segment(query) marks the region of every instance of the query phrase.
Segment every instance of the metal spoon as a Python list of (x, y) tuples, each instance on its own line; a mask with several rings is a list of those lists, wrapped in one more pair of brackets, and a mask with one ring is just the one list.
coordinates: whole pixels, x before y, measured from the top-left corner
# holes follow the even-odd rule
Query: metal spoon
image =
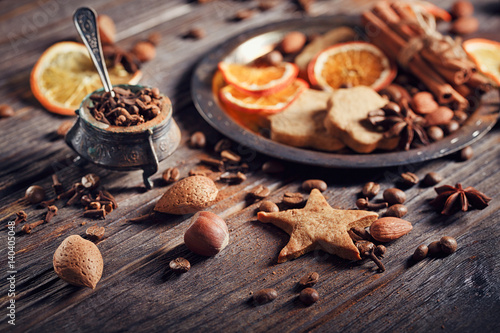
[(73, 17), (73, 20), (78, 32), (87, 48), (91, 58), (97, 70), (103, 85), (105, 91), (110, 93), (113, 98), (115, 95), (107, 70), (103, 56), (102, 47), (97, 26), (97, 14), (92, 8), (86, 7), (81, 7), (76, 10)]

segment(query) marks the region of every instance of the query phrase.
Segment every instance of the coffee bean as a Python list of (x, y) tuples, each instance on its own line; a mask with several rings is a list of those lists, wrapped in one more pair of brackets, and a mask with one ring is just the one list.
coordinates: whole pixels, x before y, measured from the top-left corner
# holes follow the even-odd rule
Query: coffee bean
[(42, 187), (37, 185), (29, 186), (25, 193), (25, 197), (31, 204), (35, 204), (39, 203), (44, 200), (45, 196), (45, 191)]
[(268, 200), (264, 200), (266, 201), (262, 201), (259, 207), (259, 211), (268, 212), (277, 212), (279, 211), (279, 207), (274, 203)]
[(239, 184), (246, 180), (248, 178), (242, 172), (239, 172), (235, 173), (226, 173), (220, 176), (219, 179), (220, 181), (232, 184)]
[(444, 136), (444, 131), (438, 126), (432, 126), (427, 129), (427, 134), (432, 141), (436, 141), (441, 140)]
[(401, 190), (397, 188), (388, 188), (390, 189), (386, 189), (383, 193), (383, 197), (386, 202), (390, 205), (397, 204), (402, 204), (405, 202), (406, 198), (406, 194)]
[(400, 218), (407, 214), (408, 210), (406, 206), (402, 204), (395, 204), (391, 206), (390, 206), (385, 213), (384, 216), (387, 216)]
[(201, 39), (205, 37), (206, 36), (206, 32), (204, 29), (197, 27), (193, 27), (187, 32), (186, 37), (196, 39)]
[(440, 254), (442, 250), (441, 247), (441, 245), (439, 241), (433, 241), (435, 242), (431, 242), (428, 246), (428, 255), (431, 256), (436, 256)]
[(252, 189), (249, 193), (254, 199), (262, 199), (268, 196), (270, 193), (271, 192), (269, 188), (263, 185), (258, 185)]
[(460, 158), (462, 161), (466, 161), (471, 159), (473, 156), (474, 155), (473, 150), (471, 146), (468, 146), (464, 148), (460, 151)]
[(9, 117), (14, 116), (15, 112), (13, 108), (10, 106), (6, 104), (1, 104), (0, 107), (0, 118), (5, 118)]
[(380, 190), (380, 186), (378, 183), (372, 182), (367, 182), (363, 187), (362, 192), (363, 196), (370, 198), (374, 197), (378, 194)]
[(167, 183), (170, 184), (179, 180), (180, 178), (180, 172), (178, 168), (174, 167), (170, 167), (165, 170), (162, 175), (163, 180)]
[(241, 21), (242, 20), (248, 19), (252, 17), (256, 14), (256, 11), (252, 9), (242, 9), (237, 11), (235, 16), (235, 20)]
[(401, 183), (406, 186), (412, 186), (418, 183), (419, 181), (419, 180), (418, 176), (413, 173), (409, 172), (405, 172), (401, 174)]
[(433, 186), (437, 184), (443, 180), (443, 177), (439, 174), (435, 172), (430, 172), (428, 173), (427, 173), (422, 181), (422, 184), (426, 186)]
[(276, 290), (271, 288), (265, 288), (254, 293), (253, 295), (253, 299), (256, 305), (262, 305), (270, 302), (277, 298), (278, 295)]
[(263, 172), (272, 174), (273, 173), (280, 173), (284, 172), (285, 169), (283, 164), (281, 162), (274, 160), (270, 161), (268, 161), (263, 164), (262, 166), (262, 170)]
[(206, 143), (206, 138), (204, 133), (200, 131), (196, 131), (198, 132), (195, 132), (191, 135), (189, 143), (189, 146), (193, 148), (201, 148), (205, 147)]
[(457, 242), (455, 238), (449, 236), (445, 236), (441, 238), (439, 242), (441, 247), (441, 251), (446, 255), (447, 255), (451, 254), (455, 252), (457, 248)]
[(427, 257), (429, 250), (427, 246), (428, 245), (423, 244), (419, 246), (418, 246), (412, 256), (413, 260), (418, 261), (420, 261)]
[(315, 179), (311, 179), (304, 181), (302, 184), (302, 189), (307, 192), (309, 192), (313, 189), (317, 189), (321, 192), (324, 192), (327, 188), (327, 184), (323, 180)]
[(232, 144), (230, 140), (226, 138), (223, 138), (216, 143), (214, 147), (214, 151), (218, 153), (222, 152), (224, 150), (228, 150), (231, 148)]
[(313, 273), (309, 273), (302, 277), (299, 281), (299, 285), (302, 287), (311, 287), (317, 283), (319, 279), (319, 274), (316, 272), (311, 272)]
[(304, 203), (304, 198), (302, 194), (300, 193), (286, 192), (283, 197), (283, 201), (282, 202), (288, 206), (293, 207), (297, 207)]
[(313, 304), (317, 302), (319, 299), (319, 295), (317, 291), (315, 289), (311, 288), (304, 288), (300, 293), (299, 298), (301, 302), (308, 306)]
[(220, 152), (220, 155), (223, 160), (232, 162), (237, 163), (241, 161), (241, 157), (235, 153), (229, 150), (224, 150)]
[(189, 270), (191, 266), (189, 261), (187, 259), (180, 257), (178, 257), (170, 262), (169, 265), (170, 269), (171, 269), (176, 273), (185, 273)]

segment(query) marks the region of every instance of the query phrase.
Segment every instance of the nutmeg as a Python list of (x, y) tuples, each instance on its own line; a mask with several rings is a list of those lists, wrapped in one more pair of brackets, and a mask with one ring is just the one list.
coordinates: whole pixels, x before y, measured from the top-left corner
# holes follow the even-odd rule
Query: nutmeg
[(412, 230), (412, 224), (408, 221), (399, 218), (393, 217), (384, 217), (379, 219), (372, 223), (369, 230), (372, 237), (376, 240), (380, 242), (389, 242), (399, 238), (408, 233)]
[(84, 239), (78, 235), (71, 235), (64, 240), (55, 251), (53, 258), (53, 266), (56, 273), (60, 278), (73, 285), (87, 287), (94, 289), (99, 281), (101, 277), (103, 269), (103, 261), (102, 256), (97, 246), (90, 241)]
[(215, 214), (207, 211), (202, 211), (194, 215), (192, 225), (185, 231), (184, 238), (185, 245), (193, 252), (205, 256), (213, 256), (220, 252), (228, 245), (229, 239), (229, 234), (227, 226), (224, 220)]

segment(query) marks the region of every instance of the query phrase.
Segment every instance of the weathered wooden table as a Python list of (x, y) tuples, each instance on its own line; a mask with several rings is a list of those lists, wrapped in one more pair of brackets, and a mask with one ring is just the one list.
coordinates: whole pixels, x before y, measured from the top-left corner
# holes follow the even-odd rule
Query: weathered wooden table
[[(500, 130), (498, 126), (473, 146), (475, 157), (462, 163), (452, 156), (416, 165), (368, 170), (319, 168), (284, 162), (287, 170), (280, 175), (268, 175), (258, 167), (269, 158), (260, 154), (248, 154), (254, 167), (247, 175), (247, 180), (237, 186), (219, 183), (221, 198), (210, 210), (225, 218), (230, 229), (230, 245), (216, 257), (205, 258), (192, 254), (183, 243), (183, 235), (191, 220), (191, 215), (169, 216), (160, 222), (130, 223), (126, 220), (147, 212), (167, 188), (161, 181), (161, 172), (169, 167), (179, 167), (182, 177), (199, 164), (200, 157), (211, 155), (210, 149), (190, 149), (186, 142), (192, 132), (200, 130), (207, 135), (208, 147), (212, 147), (222, 136), (210, 127), (197, 112), (190, 97), (190, 77), (197, 62), (209, 51), (229, 38), (263, 24), (304, 15), (292, 1), (280, 1), (276, 7), (239, 22), (232, 20), (237, 10), (256, 7), (257, 1), (215, 1), (203, 5), (193, 1), (84, 1), (101, 13), (110, 15), (116, 21), (119, 45), (128, 47), (154, 30), (163, 35), (156, 58), (143, 67), (143, 83), (158, 87), (173, 100), (175, 118), (183, 134), (181, 145), (173, 155), (160, 163), (160, 172), (153, 177), (157, 187), (144, 192), (141, 172), (112, 172), (91, 165), (79, 166), (73, 163), (76, 154), (53, 133), (66, 118), (47, 113), (30, 93), (29, 75), (33, 65), (44, 50), (56, 41), (76, 39), (77, 34), (71, 19), (72, 13), (83, 2), (58, 0), (40, 1), (17, 0), (0, 2), (0, 102), (12, 105), (16, 111), (15, 117), (0, 120), (0, 221), (4, 227), (21, 208), (27, 212), (31, 221), (42, 218), (45, 211), (22, 200), (27, 186), (39, 184), (49, 192), (54, 172), (67, 187), (89, 172), (98, 174), (106, 188), (117, 197), (120, 207), (100, 222), (84, 218), (79, 207), (62, 207), (51, 223), (40, 226), (29, 235), (17, 233), (15, 242), (15, 297), (9, 297), (7, 229), (2, 226), (0, 251), (1, 331), (35, 332), (50, 331), (269, 331), (417, 331), (484, 332), (498, 330), (498, 314), (500, 310), (500, 256), (497, 252), (500, 234), (500, 173)], [(254, 216), (257, 205), (247, 202), (244, 195), (258, 183), (272, 188), (270, 199), (278, 203), (285, 191), (298, 192), (303, 179), (323, 178), (329, 185), (325, 195), (332, 206), (347, 209), (352, 208), (362, 185), (368, 181), (380, 182), (383, 188), (393, 187), (399, 174), (409, 170), (421, 177), (433, 170), (445, 176), (444, 184), (472, 186), (494, 198), (488, 208), (442, 217), (427, 204), (435, 196), (434, 189), (415, 186), (407, 190), (409, 214), (405, 218), (414, 224), (410, 234), (390, 244), (385, 260), (387, 272), (379, 273), (371, 261), (351, 262), (317, 251), (283, 264), (276, 264), (276, 256), (290, 237), (275, 226), (259, 223)], [(83, 235), (87, 227), (94, 224), (106, 227), (105, 238), (97, 244), (104, 258), (104, 274), (95, 290), (74, 287), (59, 279), (52, 268), (52, 255), (63, 239), (72, 234)], [(419, 244), (437, 240), (444, 235), (456, 236), (460, 249), (453, 255), (412, 264), (408, 259)], [(498, 1), (474, 1), (481, 28), (475, 35), (499, 40), (500, 8)], [(315, 1), (311, 15), (358, 14), (371, 5), (371, 1), (332, 1)], [(320, 273), (320, 281), (316, 286), (321, 298), (317, 304), (306, 308), (298, 299), (297, 280), (311, 270)], [(251, 303), (251, 293), (266, 287), (276, 288), (280, 296), (271, 303), (257, 307)], [(167, 264), (179, 255), (188, 258), (193, 266), (187, 274), (174, 275)], [(194, 26), (206, 29), (207, 36), (199, 40), (182, 38)], [(7, 323), (11, 299), (15, 300), (15, 327)], [(453, 1), (439, 1), (439, 5), (449, 9)]]

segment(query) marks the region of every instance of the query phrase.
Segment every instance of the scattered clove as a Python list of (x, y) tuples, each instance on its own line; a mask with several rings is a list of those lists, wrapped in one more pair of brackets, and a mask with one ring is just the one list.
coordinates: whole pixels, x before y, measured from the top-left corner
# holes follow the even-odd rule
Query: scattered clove
[(27, 234), (29, 234), (31, 233), (33, 229), (42, 224), (46, 221), (44, 220), (38, 220), (38, 221), (27, 224), (26, 224), (22, 227), (21, 231)]
[(379, 210), (388, 207), (388, 202), (374, 203), (369, 202), (367, 198), (360, 198), (356, 201), (356, 205), (359, 209), (372, 210)]
[(377, 265), (381, 272), (385, 272), (385, 267), (378, 257), (374, 254), (375, 249), (375, 245), (371, 242), (363, 240), (359, 241), (358, 240), (355, 244), (359, 251), (362, 258), (368, 258), (375, 262), (376, 266)]
[(56, 196), (64, 192), (64, 189), (58, 178), (57, 174), (53, 174), (52, 177), (53, 184), (52, 187), (53, 188), (56, 195)]
[(105, 219), (106, 214), (106, 210), (102, 208), (100, 209), (92, 210), (88, 210), (84, 212), (83, 216), (86, 217), (97, 219)]
[(14, 222), (15, 227), (16, 226), (21, 223), (26, 222), (27, 218), (27, 214), (23, 211), (21, 210), (16, 213), (16, 218)]
[(55, 205), (47, 206), (48, 210), (45, 217), (44, 221), (47, 223), (49, 223), (53, 217), (57, 215), (58, 211), (58, 209)]

